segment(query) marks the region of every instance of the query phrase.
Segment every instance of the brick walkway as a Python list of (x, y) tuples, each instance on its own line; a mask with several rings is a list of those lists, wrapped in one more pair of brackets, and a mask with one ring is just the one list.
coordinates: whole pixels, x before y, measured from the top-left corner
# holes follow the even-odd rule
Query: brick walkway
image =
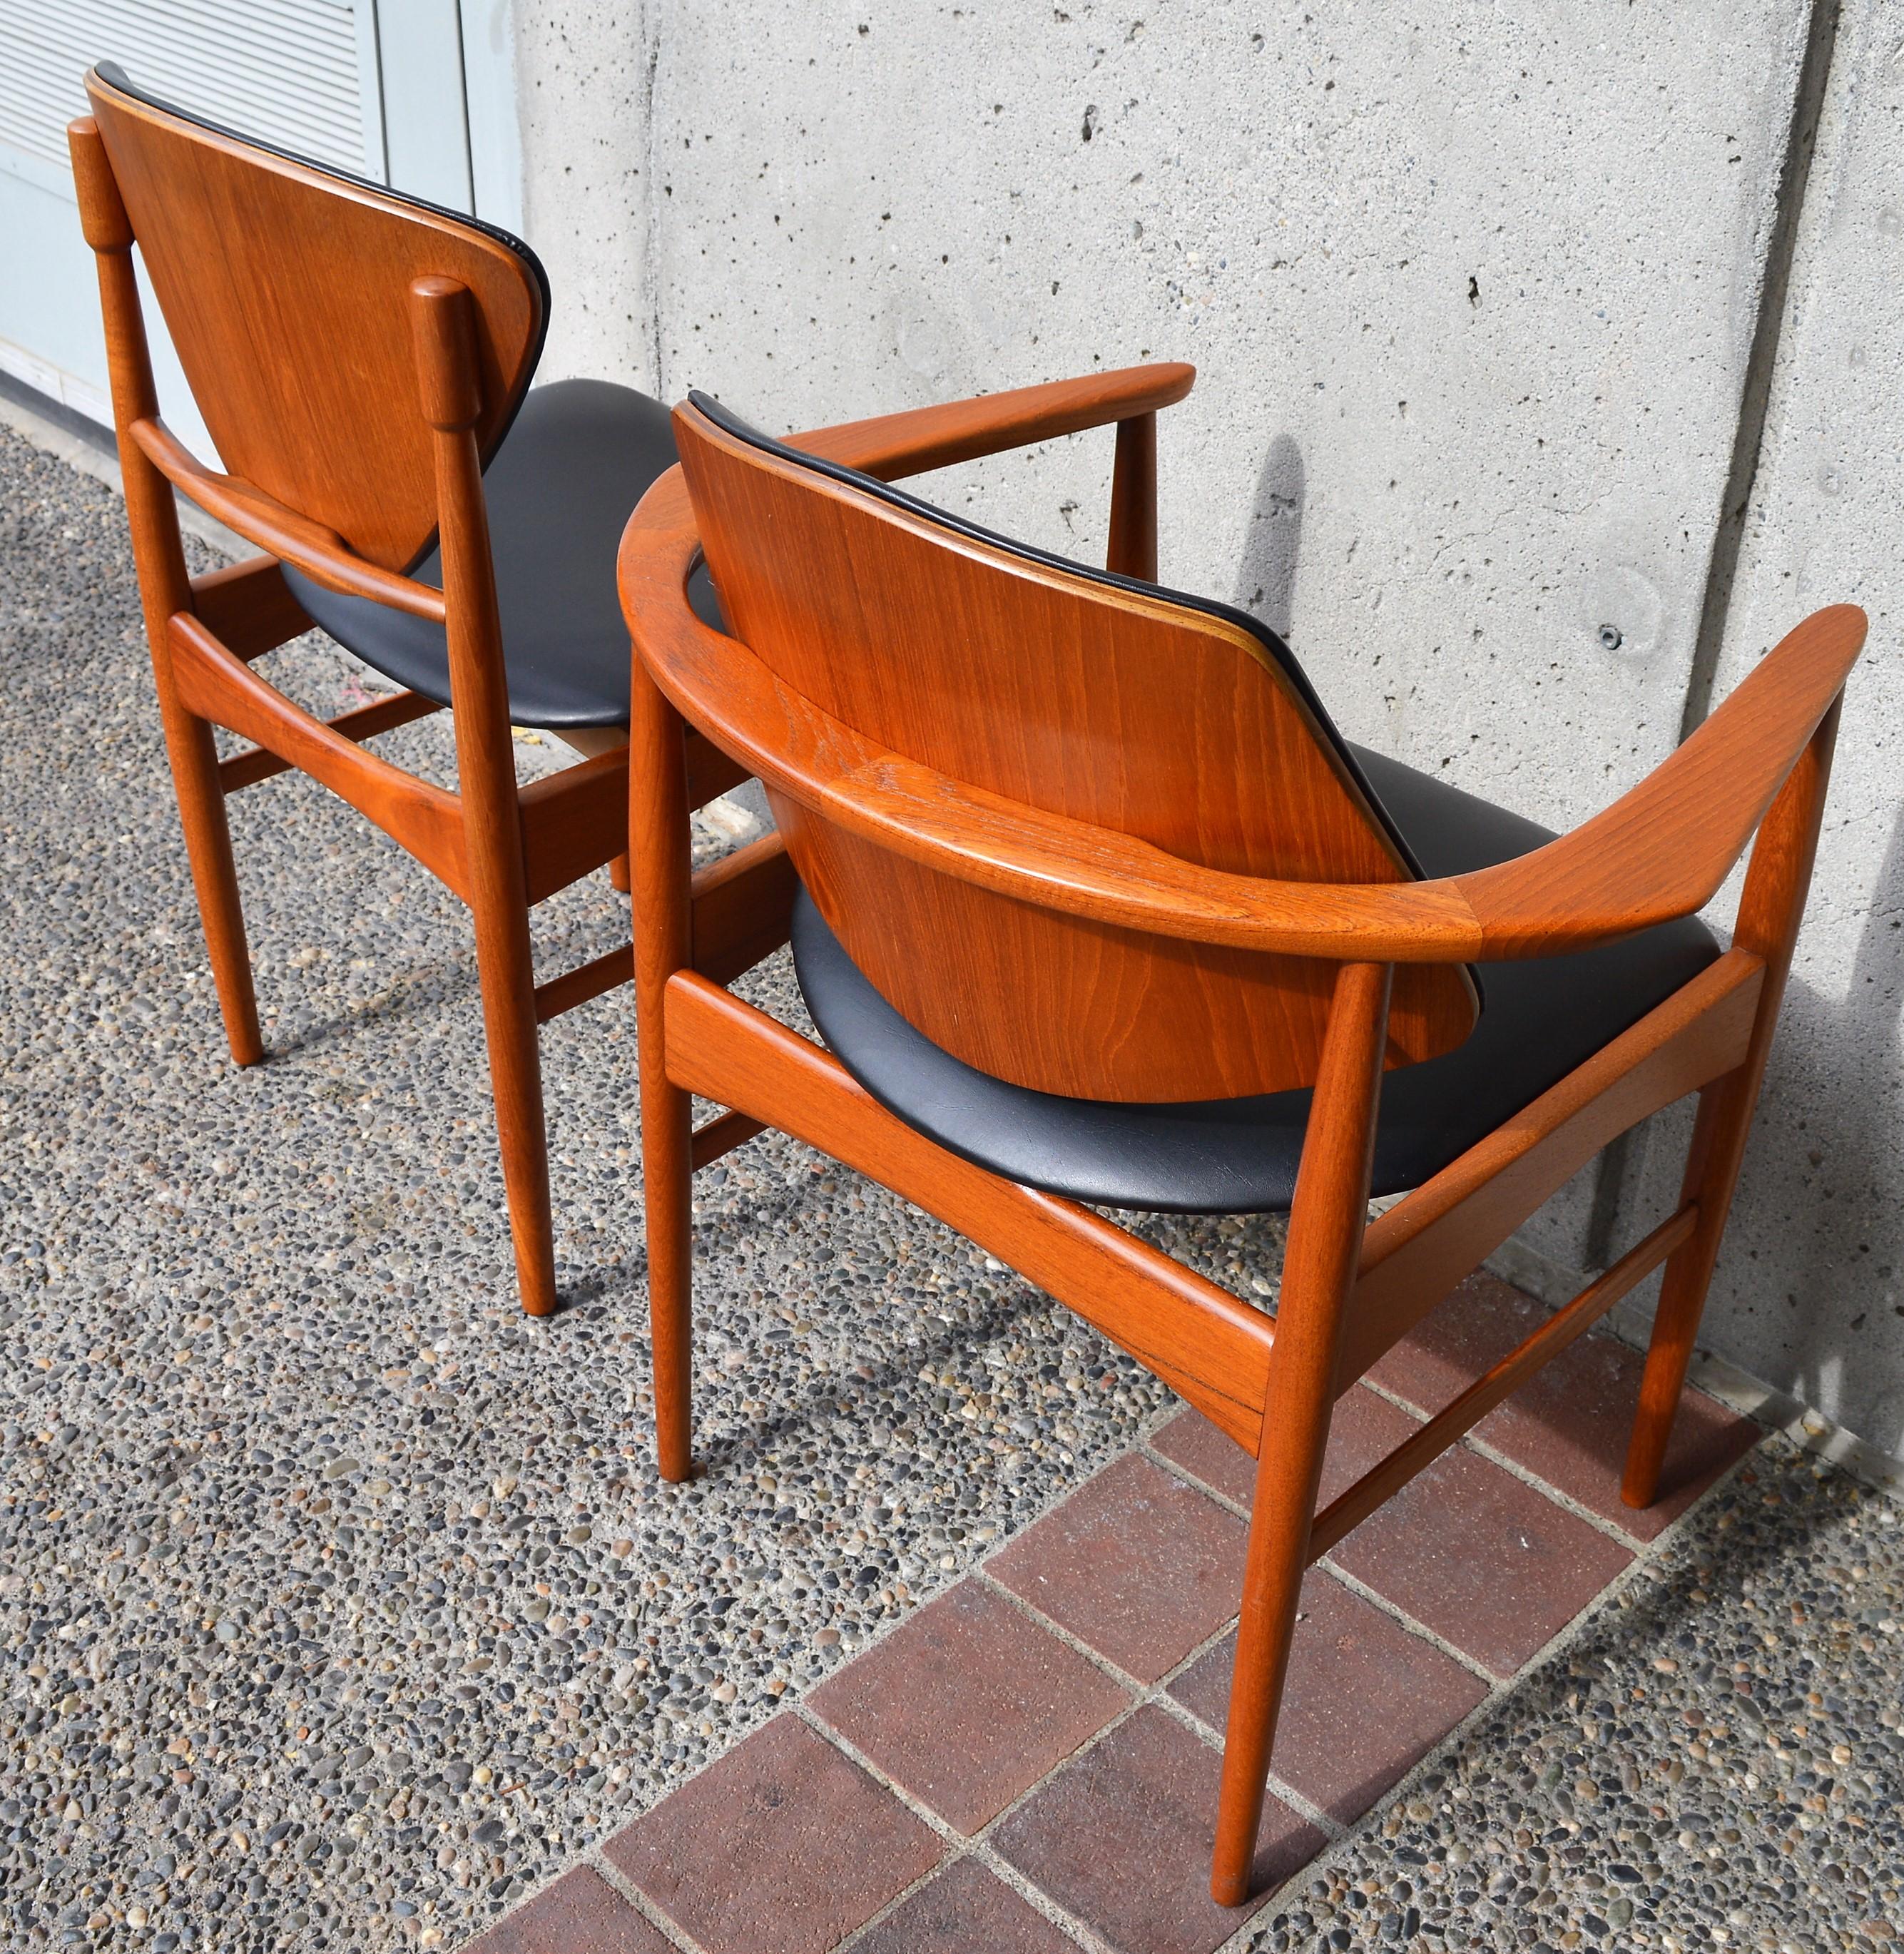
[[(1198, 1414), (1182, 1411), (997, 1551), (982, 1569), (931, 1602), (472, 1943), (473, 1954), (819, 1954), (843, 1946), (860, 1954), (1061, 1954), (1077, 1946), (1123, 1954), (1204, 1954), (1246, 1938), (1252, 1915), (1613, 1588), (1678, 1516), (1756, 1442), (1758, 1428), (1706, 1396), (1687, 1395), (1660, 1506), (1642, 1515), (1620, 1506), (1617, 1485), (1640, 1359), (1610, 1337), (1583, 1339), (1344, 1541), (1308, 1576), (1259, 1847), (1258, 1900), (1242, 1912), (1215, 1907), (1205, 1887), (1253, 1462)], [(1470, 1282), (1339, 1405), (1321, 1497), (1325, 1503), (1529, 1333), (1544, 1308), (1504, 1283), (1483, 1277)]]

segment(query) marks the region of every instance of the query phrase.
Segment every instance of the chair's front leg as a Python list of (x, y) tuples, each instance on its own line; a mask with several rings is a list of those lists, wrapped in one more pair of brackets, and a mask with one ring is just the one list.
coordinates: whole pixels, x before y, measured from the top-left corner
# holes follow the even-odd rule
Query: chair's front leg
[(1340, 972), (1334, 995), (1292, 1209), (1267, 1389), (1230, 1704), (1211, 1880), (1212, 1895), (1221, 1905), (1239, 1905), (1249, 1897), (1257, 1833), (1336, 1390), (1343, 1308), (1353, 1283), (1367, 1209), (1391, 966), (1351, 964)]
[(633, 677), (630, 741), (630, 865), (633, 897), (643, 1179), (658, 1464), (663, 1478), (684, 1481), (691, 1472), (691, 1095), (668, 1078), (665, 1011), (668, 979), (691, 963), (690, 847), (683, 724), (636, 658)]

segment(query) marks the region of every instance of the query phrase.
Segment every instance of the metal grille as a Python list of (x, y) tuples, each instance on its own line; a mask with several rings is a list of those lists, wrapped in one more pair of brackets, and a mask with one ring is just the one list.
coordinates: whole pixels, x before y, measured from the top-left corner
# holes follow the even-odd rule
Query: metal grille
[(68, 164), (65, 124), (86, 109), (81, 76), (94, 61), (115, 60), (139, 86), (245, 134), (356, 172), (366, 171), (360, 26), (353, 0), (0, 0), (0, 143), (62, 168)]

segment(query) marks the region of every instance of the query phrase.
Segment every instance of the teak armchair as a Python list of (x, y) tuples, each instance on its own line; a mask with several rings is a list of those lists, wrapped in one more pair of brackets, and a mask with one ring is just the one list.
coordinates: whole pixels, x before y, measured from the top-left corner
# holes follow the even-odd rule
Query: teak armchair
[[(1282, 642), (1245, 614), (1154, 586), (1155, 412), (1188, 392), (1191, 369), (1155, 366), (771, 441), (697, 395), (675, 415), (681, 462), (635, 511), (621, 550), (621, 592), (636, 647), (630, 829), (658, 1451), (666, 1477), (689, 1472), (690, 1173), (704, 1158), (771, 1123), (906, 1195), (1065, 1302), (1201, 1409), (1258, 1459), (1211, 1882), (1221, 1902), (1245, 1899), (1302, 1572), (1663, 1261), (1667, 1271), (1623, 1484), (1631, 1504), (1651, 1503), (1764, 1065), (1809, 879), (1843, 686), (1865, 633), (1857, 609), (1824, 610), (1795, 630), (1670, 759), (1604, 812), (1563, 838), (1340, 739)], [(1690, 1092), (1700, 1104), (1679, 1205), (1608, 1271), (1361, 1481), (1317, 1511), (1318, 1481), (1335, 1399), (1615, 1135)], [(800, 879), (780, 917), (825, 1051), (724, 989), (689, 882), (683, 755), (698, 731), (763, 781)], [(1118, 423), (1108, 573), (992, 536), (884, 485), (891, 479), (1112, 420)], [(1290, 1211), (1280, 1306), (1272, 1321), (1083, 1205), (1184, 1211)], [(1692, 921), (1758, 834), (1730, 949)], [(703, 550), (733, 635), (700, 622), (684, 592)], [(690, 1133), (691, 1094), (734, 1109)], [(1371, 1193), (1414, 1190), (1371, 1224)]]
[[(224, 797), (294, 767), (315, 777), (369, 818), (470, 905), (521, 1299), (533, 1315), (556, 1302), (538, 1025), (630, 978), (628, 947), (537, 986), (530, 958), (529, 907), (605, 862), (624, 887), (627, 643), (613, 586), (615, 540), (640, 494), (675, 458), (666, 410), (630, 388), (577, 381), (526, 392), (543, 341), (550, 295), (534, 254), (508, 234), (250, 142), (143, 95), (115, 68), (87, 75), (93, 113), (69, 130), (83, 227), (97, 258), (124, 489), (165, 739), (231, 1056), (242, 1067), (263, 1056)], [(407, 690), (322, 723), (254, 671), (253, 661), (316, 624)], [(159, 419), (133, 262), (137, 244), (225, 473), (190, 454)], [(448, 705), (454, 724), (460, 792), (446, 791), (364, 750), (363, 742)], [(186, 572), (173, 488), (268, 554), (194, 579)], [(592, 758), (519, 788), (511, 724), (551, 728)], [(722, 755), (693, 742), (682, 788), (699, 805), (745, 778)], [(215, 725), (256, 743), (221, 761)]]

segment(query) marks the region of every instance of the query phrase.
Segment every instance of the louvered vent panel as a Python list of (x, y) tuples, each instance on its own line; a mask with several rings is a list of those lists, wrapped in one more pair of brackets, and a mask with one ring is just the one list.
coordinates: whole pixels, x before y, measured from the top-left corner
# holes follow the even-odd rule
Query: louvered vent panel
[(357, 23), (351, 0), (0, 0), (0, 143), (62, 168), (68, 163), (64, 125), (86, 109), (81, 77), (95, 61), (115, 60), (138, 86), (242, 132), (355, 172), (366, 170)]

